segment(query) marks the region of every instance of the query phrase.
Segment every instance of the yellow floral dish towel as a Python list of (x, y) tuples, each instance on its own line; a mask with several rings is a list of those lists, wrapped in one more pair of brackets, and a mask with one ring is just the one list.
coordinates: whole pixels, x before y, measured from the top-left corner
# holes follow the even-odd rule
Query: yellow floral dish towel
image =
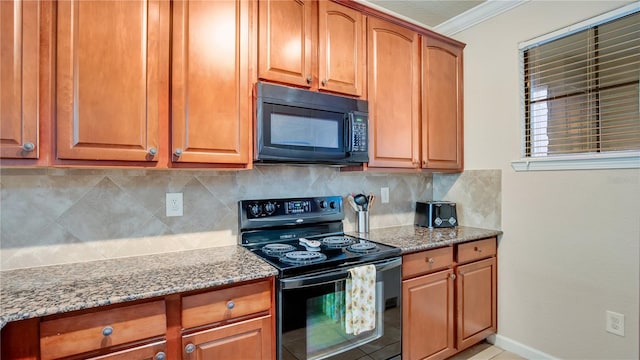
[(346, 283), (345, 300), (346, 305), (345, 318), (345, 330), (347, 334), (357, 335), (363, 332), (373, 330), (376, 322), (376, 270), (374, 265), (366, 265), (359, 267), (353, 268), (349, 270), (351, 277), (347, 279)]

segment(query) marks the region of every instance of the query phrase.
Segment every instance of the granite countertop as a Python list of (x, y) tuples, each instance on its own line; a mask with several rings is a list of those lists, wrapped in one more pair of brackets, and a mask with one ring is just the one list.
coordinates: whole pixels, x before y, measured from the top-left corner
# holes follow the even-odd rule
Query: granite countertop
[(454, 228), (446, 228), (432, 229), (410, 225), (405, 226), (399, 226), (377, 229), (371, 229), (369, 233), (364, 235), (360, 233), (349, 233), (349, 234), (370, 240), (401, 248), (403, 254), (445, 246), (494, 236), (501, 235), (503, 232), (499, 230), (493, 230), (478, 228), (461, 226)]
[[(11, 270), (0, 272), (0, 328), (10, 321), (39, 317), (112, 304), (161, 296), (278, 275), (277, 270), (244, 248), (233, 245), (228, 246), (152, 255), (70, 264)], [(460, 227), (449, 229), (431, 229), (408, 225), (371, 230), (366, 236), (355, 232), (349, 234), (401, 248), (402, 254), (500, 235), (502, 231), (468, 227)]]
[(242, 247), (233, 245), (224, 247), (202, 249), (180, 252), (60, 265), (4, 271), (0, 272), (0, 328), (10, 321), (43, 316), (135, 300), (143, 299), (206, 288), (277, 275), (278, 271)]

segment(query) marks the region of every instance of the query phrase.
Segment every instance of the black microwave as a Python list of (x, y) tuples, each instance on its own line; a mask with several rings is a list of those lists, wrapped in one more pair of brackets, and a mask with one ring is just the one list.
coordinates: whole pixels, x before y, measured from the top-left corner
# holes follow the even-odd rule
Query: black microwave
[(290, 163), (344, 165), (359, 164), (368, 162), (368, 102), (363, 100), (258, 82), (254, 93), (256, 114), (255, 121), (255, 145), (254, 158), (256, 162), (271, 163)]

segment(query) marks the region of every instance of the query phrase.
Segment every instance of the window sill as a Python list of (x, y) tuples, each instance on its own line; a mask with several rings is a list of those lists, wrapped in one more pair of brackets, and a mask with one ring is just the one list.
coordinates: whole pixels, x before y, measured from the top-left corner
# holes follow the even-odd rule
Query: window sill
[(566, 170), (590, 170), (613, 169), (640, 169), (640, 152), (619, 152), (621, 153), (590, 155), (573, 155), (549, 157), (529, 158), (513, 161), (511, 163), (512, 168), (517, 172), (526, 171), (543, 171)]

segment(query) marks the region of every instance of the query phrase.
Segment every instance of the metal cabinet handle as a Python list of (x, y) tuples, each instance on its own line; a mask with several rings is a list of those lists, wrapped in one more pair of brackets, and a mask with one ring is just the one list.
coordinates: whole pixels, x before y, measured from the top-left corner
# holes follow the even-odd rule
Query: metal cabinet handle
[(166, 358), (166, 354), (163, 352), (159, 352), (154, 356), (154, 360), (165, 360)]
[(181, 148), (177, 148), (178, 149), (175, 149), (173, 154), (175, 155), (173, 156), (180, 157), (182, 155), (183, 151)]
[(35, 150), (35, 146), (34, 143), (30, 142), (27, 142), (22, 145), (22, 150), (27, 151), (25, 152), (30, 152)]
[(322, 81), (322, 86), (326, 86), (327, 84), (327, 80), (325, 79), (323, 80)]
[(190, 353), (194, 352), (196, 347), (195, 346), (194, 344), (190, 343), (185, 346), (185, 351), (186, 353)]
[(474, 251), (476, 251), (480, 253), (482, 253), (482, 249), (478, 247), (474, 247)]
[(153, 147), (152, 147), (148, 150), (148, 154), (153, 157), (153, 156), (157, 155), (157, 148)]
[(113, 328), (111, 326), (107, 326), (102, 329), (102, 335), (105, 336), (109, 336), (113, 334)]
[(309, 75), (306, 79), (307, 83), (310, 84), (311, 84), (312, 80), (312, 77), (310, 76)]
[(227, 302), (226, 307), (229, 309), (233, 309), (235, 307), (235, 303), (231, 300)]
[(455, 280), (457, 276), (455, 274), (451, 274), (450, 277), (452, 280)]
[(427, 258), (426, 261), (431, 264), (433, 264), (435, 260), (432, 258)]

